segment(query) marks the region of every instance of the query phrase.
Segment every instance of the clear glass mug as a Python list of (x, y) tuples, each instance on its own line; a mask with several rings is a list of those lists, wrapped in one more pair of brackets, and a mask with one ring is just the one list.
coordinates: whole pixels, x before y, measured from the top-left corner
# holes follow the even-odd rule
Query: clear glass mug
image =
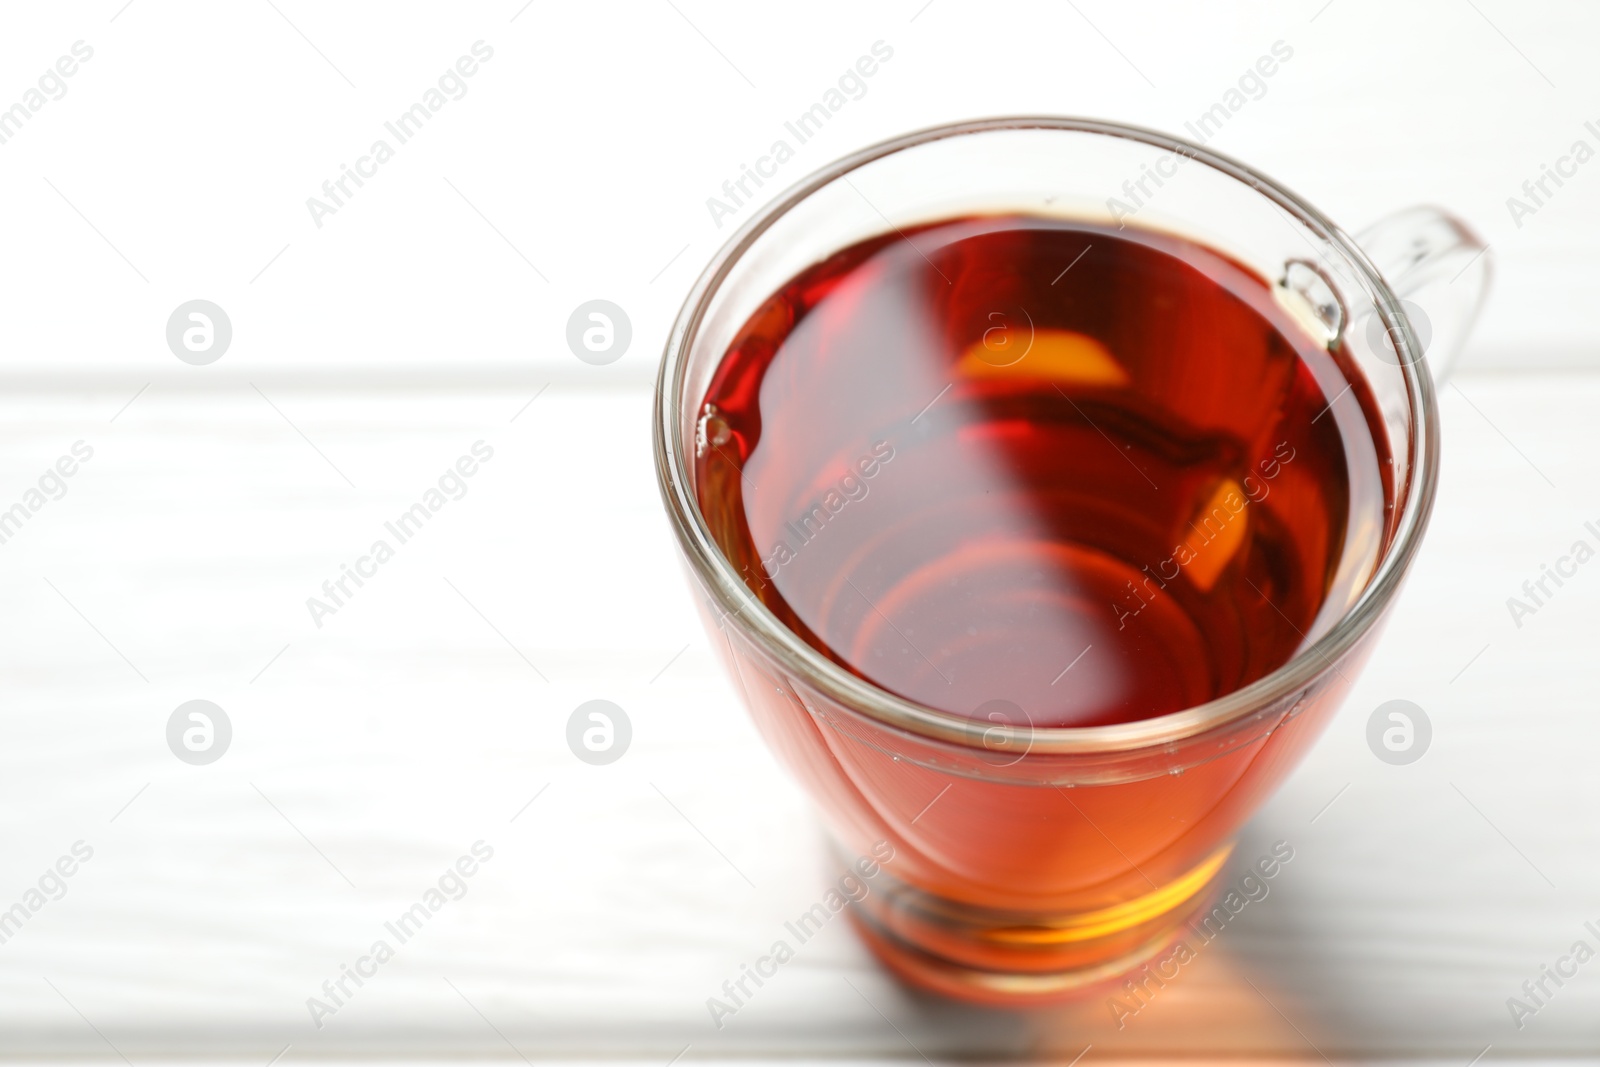
[[(1239, 162), (1165, 134), (1092, 120), (1029, 117), (979, 121), (921, 131), (862, 150), (805, 179), (754, 215), (722, 248), (698, 280), (669, 336), (656, 387), (653, 445), (659, 485), (706, 624), (763, 735), (816, 799), (843, 860), (894, 851), (850, 913), (868, 944), (891, 969), (913, 984), (968, 1000), (1008, 1005), (1061, 999), (1122, 975), (1170, 947), (1203, 915), (1239, 828), (1291, 770), (1333, 714), (1367, 655), (1420, 544), (1434, 500), (1439, 460), (1435, 375), (1464, 340), (1489, 281), (1487, 248), (1459, 222), (1429, 207), (1402, 211), (1352, 239), (1301, 198)], [(1331, 417), (1360, 420), (1366, 434), (1386, 434), (1393, 465), (1382, 528), (1351, 528), (1330, 599), (1293, 658), (1258, 681), (1199, 706), (1142, 721), (1091, 727), (1034, 727), (1024, 721), (970, 719), (908, 701), (841, 668), (784, 626), (752, 593), (719, 548), (698, 508), (693, 461), (699, 411), (709, 380), (736, 333), (765, 299), (805, 268), (858, 241), (925, 222), (1002, 211), (1153, 227), (1218, 249), (1274, 283), (1298, 320), (1370, 386), (1380, 426), (1326, 385)]]

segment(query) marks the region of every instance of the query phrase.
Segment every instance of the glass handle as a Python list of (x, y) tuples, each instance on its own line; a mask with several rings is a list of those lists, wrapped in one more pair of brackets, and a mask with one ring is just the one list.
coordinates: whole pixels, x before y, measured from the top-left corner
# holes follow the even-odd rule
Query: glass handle
[(1442, 384), (1466, 341), (1488, 289), (1493, 268), (1489, 246), (1461, 220), (1432, 206), (1418, 206), (1389, 215), (1360, 232), (1355, 238), (1401, 300), (1408, 319), (1422, 346), (1424, 358), (1436, 382)]

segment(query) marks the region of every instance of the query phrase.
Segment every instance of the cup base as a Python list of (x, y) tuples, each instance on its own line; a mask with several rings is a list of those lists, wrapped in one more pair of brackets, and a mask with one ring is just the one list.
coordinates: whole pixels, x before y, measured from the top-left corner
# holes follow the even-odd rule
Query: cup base
[(886, 883), (847, 910), (867, 946), (898, 978), (915, 987), (963, 1001), (999, 1007), (1028, 1007), (1077, 999), (1117, 983), (1194, 934), (1188, 924), (1210, 906), (1233, 843), (1226, 843), (1183, 876), (1147, 894), (1117, 906), (1070, 914), (1043, 914), (995, 911), (941, 898), (881, 873)]

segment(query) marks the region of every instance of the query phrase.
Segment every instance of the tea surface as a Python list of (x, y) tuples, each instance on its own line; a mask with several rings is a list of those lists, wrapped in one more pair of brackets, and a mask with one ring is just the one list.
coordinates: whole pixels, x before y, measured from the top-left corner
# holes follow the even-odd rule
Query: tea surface
[(864, 241), (803, 272), (770, 298), (739, 332), (705, 393), (695, 448), (698, 502), (723, 552), (767, 607), (819, 652), (880, 687), (950, 713), (1044, 726), (1107, 724), (1149, 718), (1202, 703), (1255, 681), (1287, 661), (1314, 631), (1352, 530), (1382, 528), (1388, 457), (1367, 427), (1330, 414), (1330, 402), (1349, 390), (1366, 411), (1370, 395), (1281, 306), (1268, 282), (1220, 253), (1173, 235), (1032, 216), (960, 218)]

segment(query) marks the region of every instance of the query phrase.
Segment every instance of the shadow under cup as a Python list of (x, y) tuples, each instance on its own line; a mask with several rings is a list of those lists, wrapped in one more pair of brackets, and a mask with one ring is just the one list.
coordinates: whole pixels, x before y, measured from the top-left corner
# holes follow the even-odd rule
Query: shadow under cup
[[(1061, 998), (1125, 973), (1171, 946), (1206, 909), (1239, 829), (1303, 756), (1352, 684), (1419, 543), (1433, 499), (1437, 467), (1437, 410), (1418, 337), (1397, 293), (1349, 238), (1299, 198), (1239, 164), (1164, 135), (1086, 120), (998, 119), (926, 131), (867, 149), (801, 182), (746, 223), (700, 277), (670, 336), (656, 389), (655, 430), (657, 477), (710, 634), (766, 740), (818, 801), (843, 862), (890, 855), (850, 914), (883, 962), (914, 984), (971, 1000), (1010, 1005)], [(1263, 678), (1205, 704), (1153, 718), (1096, 727), (1034, 727), (1022, 713), (977, 720), (914, 703), (846, 671), (790, 630), (754, 595), (717, 545), (697, 504), (695, 433), (708, 383), (738, 332), (768, 297), (803, 270), (862, 240), (936, 221), (997, 212), (1144, 226), (1215, 248), (1281, 289), (1282, 303), (1331, 352), (1346, 381), (1320, 381), (1342, 432), (1366, 434), (1393, 463), (1381, 507), (1354, 512), (1327, 600), (1294, 657)], [(1373, 232), (1371, 248), (1397, 276), (1427, 282), (1465, 243), (1427, 213), (1398, 216)], [(1435, 348), (1454, 347), (1471, 314), (1432, 324)], [(1337, 403), (1354, 382), (1367, 402)]]

